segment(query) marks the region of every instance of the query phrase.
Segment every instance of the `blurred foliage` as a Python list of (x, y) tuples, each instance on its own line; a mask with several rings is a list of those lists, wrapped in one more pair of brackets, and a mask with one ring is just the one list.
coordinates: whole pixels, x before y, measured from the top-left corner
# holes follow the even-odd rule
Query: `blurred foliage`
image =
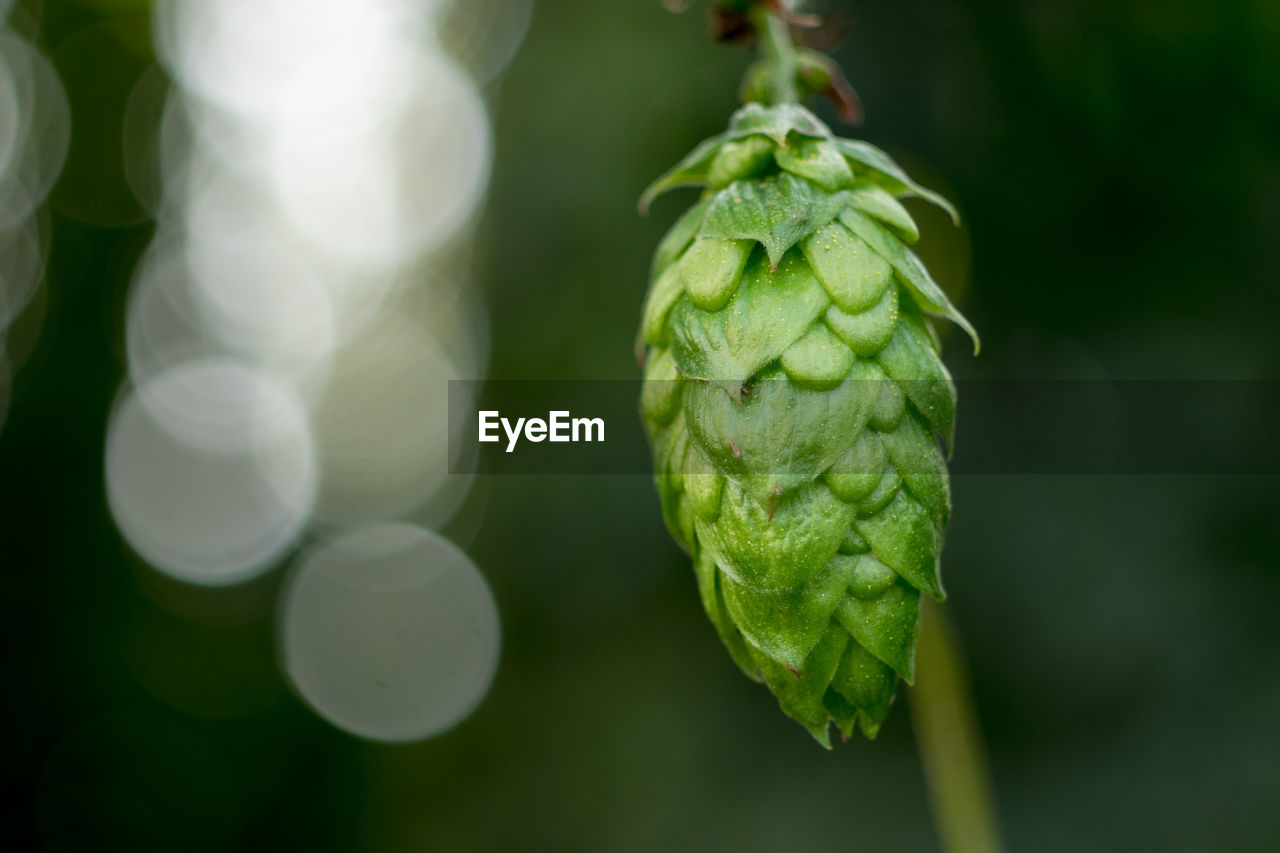
[[(245, 589), (195, 595), (159, 581), (127, 554), (106, 513), (101, 481), (103, 425), (121, 374), (122, 295), (151, 226), (121, 214), (112, 228), (82, 224), (92, 205), (119, 205), (120, 148), (108, 140), (143, 63), (136, 60), (138, 2), (47, 0), (22, 4), (68, 85), (74, 125), (72, 160), (52, 200), (53, 243), (41, 335), (17, 378), (0, 448), (7, 688), (0, 714), (4, 849), (655, 850), (936, 849), (906, 714), (897, 709), (878, 740), (823, 753), (732, 666), (700, 612), (692, 574), (661, 528), (657, 498), (646, 478), (513, 478), (488, 482), (489, 510), (470, 550), (492, 582), (504, 620), (503, 664), (487, 702), (453, 733), (409, 748), (366, 745), (328, 727), (293, 699), (274, 668), (271, 577)], [(898, 0), (838, 0), (831, 18), (850, 24), (836, 53), (866, 104), (864, 134), (961, 205), (962, 231), (921, 205), (922, 255), (984, 335), (983, 357), (973, 361), (957, 334), (945, 339), (960, 376), (1275, 377), (1280, 264), (1280, 7), (1270, 0)], [(960, 476), (945, 559), (952, 611), (964, 634), (1011, 850), (1265, 851), (1280, 848), (1280, 672), (1274, 477), (995, 477)], [(634, 377), (632, 344), (651, 248), (687, 199), (666, 198), (643, 220), (634, 205), (646, 183), (725, 122), (748, 54), (709, 42), (695, 13), (673, 17), (655, 0), (597, 3), (539, 0), (527, 40), (504, 78), (489, 89), (499, 148), (479, 259), (492, 316), (495, 378)]]

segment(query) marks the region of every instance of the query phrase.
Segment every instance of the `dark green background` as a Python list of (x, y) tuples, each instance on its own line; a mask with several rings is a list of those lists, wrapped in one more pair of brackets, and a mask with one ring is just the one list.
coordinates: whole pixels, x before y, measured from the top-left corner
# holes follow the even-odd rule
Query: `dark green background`
[[(362, 743), (327, 726), (294, 699), (275, 669), (271, 616), (278, 573), (241, 591), (199, 594), (158, 580), (131, 557), (107, 517), (101, 475), (104, 422), (122, 371), (123, 292), (151, 225), (105, 228), (79, 224), (86, 207), (128, 211), (116, 140), (126, 95), (148, 62), (144, 2), (51, 0), (27, 4), (70, 92), (74, 124), (71, 158), (51, 203), (52, 253), (39, 338), (17, 378), (0, 445), (0, 557), (6, 662), (0, 706), (0, 848), (71, 850), (931, 850), (937, 848), (903, 701), (875, 743), (857, 741), (827, 754), (735, 670), (700, 611), (691, 571), (663, 529), (656, 497), (645, 478), (500, 478), (480, 483), (489, 505), (470, 551), (495, 588), (505, 639), (499, 675), (483, 707), (451, 734), (398, 749)], [(866, 103), (864, 135), (959, 203), (964, 229), (921, 207), (922, 254), (984, 335), (984, 355), (975, 362), (956, 333), (946, 334), (948, 357), (959, 377), (1276, 378), (1280, 289), (1280, 5), (1271, 0), (900, 0), (849, 0), (833, 10), (852, 25), (837, 54)], [(1062, 477), (964, 475), (954, 482), (955, 513), (944, 562), (951, 609), (964, 635), (1010, 849), (1021, 851), (1268, 851), (1280, 849), (1280, 585), (1276, 479), (1258, 476)], [(498, 152), (478, 258), (492, 319), (494, 378), (632, 378), (632, 345), (651, 248), (691, 195), (673, 194), (641, 220), (633, 204), (647, 182), (727, 119), (747, 53), (708, 42), (698, 13), (671, 16), (654, 0), (538, 0), (528, 39), (491, 98)]]

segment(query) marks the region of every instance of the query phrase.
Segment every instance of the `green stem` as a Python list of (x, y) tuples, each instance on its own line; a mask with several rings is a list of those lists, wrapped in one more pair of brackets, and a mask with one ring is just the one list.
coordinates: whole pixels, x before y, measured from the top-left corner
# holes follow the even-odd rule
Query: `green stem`
[(765, 5), (757, 5), (750, 11), (750, 18), (759, 39), (762, 54), (772, 67), (772, 100), (774, 104), (795, 103), (799, 100), (795, 81), (798, 69), (795, 46), (788, 25), (778, 14), (771, 12)]
[(997, 824), (993, 791), (958, 635), (943, 608), (927, 601), (923, 610), (918, 652), (918, 681), (910, 695), (913, 724), (942, 847), (950, 853), (998, 853), (1003, 849)]

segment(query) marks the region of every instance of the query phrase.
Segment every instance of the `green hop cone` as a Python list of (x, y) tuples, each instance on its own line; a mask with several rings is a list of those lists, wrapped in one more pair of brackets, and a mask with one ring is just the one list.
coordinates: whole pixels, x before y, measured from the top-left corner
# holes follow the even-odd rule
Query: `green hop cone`
[(848, 737), (856, 725), (872, 738), (889, 713), (899, 677), (912, 683), (921, 594), (944, 598), (937, 564), (951, 503), (945, 457), (953, 432), (955, 390), (926, 314), (948, 317), (977, 337), (907, 246), (919, 236), (899, 197), (921, 195), (956, 214), (946, 201), (914, 183), (887, 155), (866, 143), (840, 139), (802, 106), (749, 104), (734, 114), (728, 132), (705, 142), (646, 192), (642, 206), (673, 186), (705, 186), (702, 199), (676, 222), (657, 250), (637, 346), (646, 375), (640, 408), (654, 454), (656, 482), (668, 528), (693, 559), (703, 606), (738, 666), (775, 693), (782, 708), (827, 747), (830, 720)]

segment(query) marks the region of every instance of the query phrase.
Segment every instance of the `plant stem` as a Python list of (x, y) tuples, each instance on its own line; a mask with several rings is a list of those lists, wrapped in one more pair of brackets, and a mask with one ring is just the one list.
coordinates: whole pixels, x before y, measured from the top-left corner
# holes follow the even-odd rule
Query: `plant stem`
[(780, 16), (762, 4), (751, 9), (750, 18), (759, 39), (761, 53), (772, 65), (772, 100), (774, 104), (795, 103), (799, 100), (796, 86), (797, 62), (795, 47), (788, 24)]
[(996, 820), (994, 797), (966, 669), (956, 631), (944, 609), (930, 601), (923, 607), (918, 654), (918, 681), (910, 695), (913, 724), (939, 836), (944, 850), (954, 853), (999, 853), (1003, 849)]

